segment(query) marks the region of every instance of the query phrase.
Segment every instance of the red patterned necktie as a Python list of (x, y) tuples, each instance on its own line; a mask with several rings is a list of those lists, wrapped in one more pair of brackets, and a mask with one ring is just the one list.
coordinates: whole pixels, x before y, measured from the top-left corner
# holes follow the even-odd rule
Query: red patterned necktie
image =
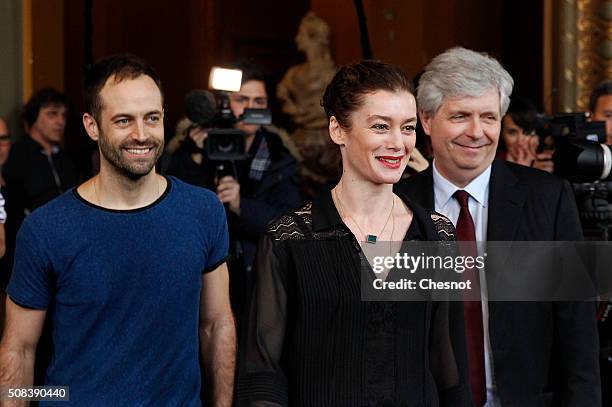
[[(472, 281), (472, 300), (464, 300), (464, 313), (467, 341), (469, 364), (469, 375), (471, 388), (475, 406), (483, 406), (486, 401), (486, 383), (485, 374), (484, 351), (483, 319), (481, 302), (473, 298), (480, 298), (480, 287), (477, 268), (464, 271), (465, 277)], [(461, 208), (456, 227), (458, 241), (466, 241), (475, 243), (461, 244), (463, 256), (477, 256), (475, 228), (473, 220), (469, 211), (468, 200), (470, 195), (465, 190), (457, 190), (453, 196), (458, 202)]]

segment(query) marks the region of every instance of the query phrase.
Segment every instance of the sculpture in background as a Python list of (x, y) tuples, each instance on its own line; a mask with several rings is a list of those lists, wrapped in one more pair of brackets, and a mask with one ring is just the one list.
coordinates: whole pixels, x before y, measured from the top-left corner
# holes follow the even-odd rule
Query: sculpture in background
[(292, 136), (300, 155), (302, 180), (305, 194), (312, 196), (317, 193), (320, 187), (334, 183), (340, 178), (340, 152), (338, 146), (332, 143), (328, 133), (328, 121), (320, 102), (326, 87), (337, 70), (329, 49), (330, 30), (329, 25), (310, 10), (302, 19), (295, 40), (298, 49), (306, 54), (306, 62), (292, 67), (288, 70), (277, 88), (277, 96), (283, 105), (283, 111), (290, 116), (295, 127)]

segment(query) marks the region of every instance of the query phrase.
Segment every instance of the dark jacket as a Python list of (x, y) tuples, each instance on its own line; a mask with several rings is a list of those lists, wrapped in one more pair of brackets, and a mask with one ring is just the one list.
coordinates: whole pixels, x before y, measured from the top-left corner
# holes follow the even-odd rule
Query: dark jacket
[(298, 169), (296, 161), (283, 144), (279, 136), (274, 133), (262, 129), (261, 133), (266, 139), (270, 153), (270, 166), (265, 172), (261, 181), (255, 182), (251, 180), (246, 181), (252, 183), (250, 190), (243, 194), (241, 192), (240, 217), (231, 212), (228, 217), (230, 224), (231, 232), (236, 239), (242, 242), (245, 268), (250, 271), (254, 261), (257, 244), (263, 234), (268, 223), (282, 214), (297, 207), (301, 203), (299, 186), (297, 173)]
[[(594, 303), (558, 302), (489, 302), (489, 330), (493, 356), (494, 375), (501, 403), (505, 406), (601, 406), (598, 358), (598, 339)], [(573, 192), (568, 182), (542, 171), (496, 159), (493, 164), (490, 181), (487, 241), (578, 241), (583, 237)], [(433, 172), (431, 168), (400, 182), (395, 188), (427, 208), (434, 208)]]
[(2, 173), (5, 181), (5, 186), (2, 190), (6, 202), (5, 207), (7, 212), (6, 233), (6, 239), (7, 253), (0, 263), (0, 268), (2, 289), (6, 284), (12, 267), (12, 260), (17, 232), (26, 214), (45, 204), (58, 196), (63, 192), (77, 185), (79, 181), (78, 173), (75, 164), (66, 152), (59, 149), (50, 156), (43, 153), (43, 147), (30, 137), (26, 136), (21, 140), (15, 143), (11, 148), (9, 156), (2, 169)]
[(67, 153), (59, 149), (49, 156), (44, 154), (42, 146), (30, 137), (26, 137), (12, 146), (9, 156), (3, 168), (3, 174), (6, 184), (6, 191), (12, 202), (11, 206), (18, 207), (23, 210), (32, 211), (46, 203), (77, 184), (79, 180), (76, 166)]
[[(300, 191), (297, 177), (298, 169), (297, 162), (286, 148), (278, 135), (262, 127), (258, 132), (250, 152), (254, 154), (261, 138), (265, 138), (269, 152), (270, 164), (260, 181), (250, 179), (248, 175), (251, 159), (241, 163), (236, 163), (239, 171), (238, 180), (241, 186), (240, 193), (240, 215), (227, 211), (231, 242), (231, 257), (229, 262), (234, 310), (237, 314), (241, 312), (246, 289), (253, 263), (258, 242), (269, 222), (300, 204)], [(214, 177), (215, 163), (205, 158), (200, 166), (191, 159), (188, 144), (184, 143), (171, 158), (166, 172), (192, 184), (202, 186), (215, 191)]]

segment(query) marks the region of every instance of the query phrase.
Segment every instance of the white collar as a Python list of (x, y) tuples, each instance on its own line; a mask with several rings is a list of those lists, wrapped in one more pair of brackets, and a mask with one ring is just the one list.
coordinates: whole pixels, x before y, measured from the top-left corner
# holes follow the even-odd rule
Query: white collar
[(440, 174), (436, 167), (435, 160), (432, 164), (433, 170), (434, 194), (436, 208), (443, 208), (453, 196), (454, 193), (458, 190), (464, 190), (470, 194), (478, 203), (484, 207), (488, 207), (488, 193), (491, 170), (491, 164), (479, 175), (463, 188), (457, 186)]

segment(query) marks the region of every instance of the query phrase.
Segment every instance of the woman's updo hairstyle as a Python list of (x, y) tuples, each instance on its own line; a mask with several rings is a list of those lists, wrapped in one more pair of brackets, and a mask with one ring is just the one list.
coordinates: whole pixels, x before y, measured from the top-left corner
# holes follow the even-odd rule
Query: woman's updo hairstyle
[(414, 90), (411, 80), (403, 70), (395, 66), (375, 60), (366, 60), (359, 63), (344, 66), (339, 69), (327, 87), (323, 96), (322, 105), (329, 120), (334, 115), (340, 126), (346, 129), (351, 129), (350, 115), (362, 106), (366, 94), (373, 93), (381, 90), (393, 92), (399, 92), (404, 91), (414, 94)]

